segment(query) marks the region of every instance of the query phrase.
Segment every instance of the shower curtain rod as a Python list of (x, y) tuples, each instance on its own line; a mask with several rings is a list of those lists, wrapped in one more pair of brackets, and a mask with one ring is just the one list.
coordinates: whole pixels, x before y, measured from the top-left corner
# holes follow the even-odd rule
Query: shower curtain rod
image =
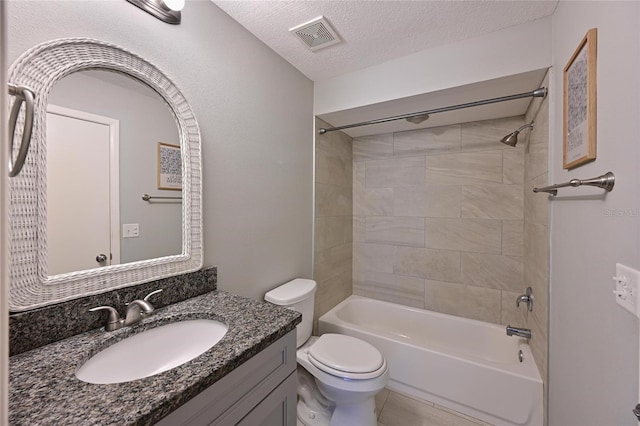
[(328, 128), (323, 128), (319, 129), (319, 134), (324, 134), (328, 132), (341, 130), (356, 127), (387, 122), (425, 115), (451, 111), (455, 110), (513, 100), (531, 97), (545, 97), (547, 94), (547, 88), (542, 87), (530, 92), (488, 99), (450, 106), (419, 112), (406, 114), (384, 118), (377, 119), (358, 123)]

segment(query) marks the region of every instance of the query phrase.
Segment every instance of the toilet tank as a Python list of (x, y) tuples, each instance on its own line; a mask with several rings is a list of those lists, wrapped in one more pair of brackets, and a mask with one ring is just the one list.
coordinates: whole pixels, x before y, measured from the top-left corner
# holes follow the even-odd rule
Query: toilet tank
[(268, 302), (294, 310), (302, 314), (302, 321), (297, 327), (297, 347), (299, 347), (307, 341), (311, 335), (312, 331), (314, 308), (314, 302), (316, 287), (316, 282), (312, 280), (299, 278), (288, 282), (266, 293), (264, 298)]

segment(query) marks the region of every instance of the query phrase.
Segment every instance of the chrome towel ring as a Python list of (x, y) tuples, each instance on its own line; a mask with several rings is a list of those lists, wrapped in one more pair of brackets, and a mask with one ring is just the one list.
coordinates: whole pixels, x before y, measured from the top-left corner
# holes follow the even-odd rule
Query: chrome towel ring
[[(8, 84), (8, 93), (17, 98), (12, 107), (9, 118), (9, 161), (8, 165), (9, 169), (9, 177), (14, 177), (19, 174), (23, 166), (28, 152), (32, 134), (34, 114), (34, 100), (35, 96), (32, 90), (26, 87)], [(20, 110), (23, 103), (25, 103), (25, 120), (21, 143), (16, 157), (14, 162), (13, 156), (15, 131)]]

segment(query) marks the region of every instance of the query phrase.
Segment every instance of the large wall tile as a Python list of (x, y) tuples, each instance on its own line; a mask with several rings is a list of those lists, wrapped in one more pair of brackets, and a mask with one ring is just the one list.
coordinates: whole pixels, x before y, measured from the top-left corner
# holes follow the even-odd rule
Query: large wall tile
[(330, 154), (318, 149), (316, 157), (316, 182), (334, 185), (351, 187), (352, 185), (351, 173), (352, 167), (352, 162), (350, 158), (345, 160), (335, 155)]
[(502, 254), (512, 256), (524, 256), (524, 220), (502, 220)]
[(322, 285), (318, 285), (318, 286), (315, 298), (314, 316), (316, 320), (325, 313), (352, 294), (352, 278), (350, 272), (346, 271), (322, 282)]
[(519, 307), (516, 306), (516, 299), (525, 291), (517, 292), (501, 291), (501, 319), (500, 323), (503, 325), (509, 325), (515, 327), (526, 327), (525, 313), (527, 312), (526, 304), (521, 303)]
[(390, 216), (393, 214), (394, 198), (394, 188), (374, 188), (372, 189), (354, 190), (353, 197), (353, 210), (354, 214), (364, 216)]
[(316, 183), (316, 217), (346, 215), (352, 215), (352, 189), (349, 187), (342, 187), (320, 183)]
[(353, 219), (353, 223), (352, 227), (353, 233), (353, 242), (365, 242), (365, 226), (366, 220), (365, 216), (359, 216), (354, 214)]
[(353, 181), (352, 186), (354, 191), (360, 191), (365, 188), (366, 162), (353, 162), (352, 173)]
[(425, 157), (420, 157), (415, 157), (385, 160), (372, 160), (366, 162), (366, 167), (365, 188), (377, 188), (407, 186), (425, 186)]
[(462, 124), (461, 132), (462, 148), (463, 152), (470, 151), (486, 150), (505, 149), (510, 149), (512, 148), (500, 142), (503, 137), (516, 130), (524, 124), (524, 116), (516, 116), (514, 117), (481, 121)]
[(528, 328), (530, 328), (532, 333), (532, 337), (529, 342), (532, 353), (540, 374), (546, 384), (547, 384), (548, 370), (548, 345), (547, 322), (541, 323), (529, 320), (527, 324)]
[[(351, 161), (352, 159), (352, 138), (343, 132), (337, 131), (323, 134), (316, 137), (316, 151), (323, 151), (332, 155), (337, 156), (341, 159)], [(316, 119), (316, 129), (327, 127), (331, 127), (329, 124), (320, 119)]]
[[(548, 310), (542, 308), (528, 314), (515, 307), (515, 299), (530, 283), (535, 291), (548, 292), (548, 245), (543, 228), (534, 225), (546, 225), (548, 202), (529, 193), (539, 172), (546, 179), (548, 124), (548, 107), (543, 104), (538, 113), (535, 129), (521, 132), (519, 144), (515, 148), (499, 143), (500, 139), (526, 122), (522, 116), (436, 128), (416, 130), (356, 139), (353, 146), (353, 254), (352, 279), (355, 293), (419, 307), (416, 296), (424, 279), (424, 305), (429, 309), (492, 322), (526, 327), (528, 322), (541, 323)], [(540, 102), (527, 113), (527, 122), (532, 120)], [(546, 292), (539, 302), (548, 303)], [(326, 240), (338, 241), (337, 233)], [(329, 173), (330, 163), (322, 173)], [(541, 187), (541, 177), (534, 184)]]
[(428, 218), (425, 221), (425, 247), (429, 248), (500, 254), (502, 249), (501, 237), (502, 229), (501, 221), (497, 220), (481, 219), (450, 219)]
[(461, 254), (463, 283), (483, 287), (517, 292), (523, 290), (523, 280), (524, 262), (522, 257), (513, 257), (507, 256), (464, 252)]
[(523, 210), (524, 206), (522, 185), (478, 185), (466, 186), (462, 186), (461, 217), (466, 218), (477, 218), (514, 220), (523, 219)]
[(530, 180), (544, 174), (546, 177), (548, 170), (548, 159), (549, 133), (548, 116), (549, 112), (548, 107), (548, 102), (544, 102), (537, 114), (535, 126), (531, 133), (526, 158), (526, 179)]
[(351, 241), (352, 237), (351, 234), (352, 230), (351, 225), (352, 219), (347, 216), (333, 216), (329, 217), (317, 217), (315, 221), (315, 239), (314, 250), (322, 250), (346, 243)]
[(347, 270), (350, 275), (352, 270), (353, 245), (350, 243), (334, 247), (324, 250), (315, 252), (314, 261), (314, 280), (318, 283), (322, 283), (327, 280), (347, 272)]
[(393, 273), (394, 265), (394, 260), (395, 246), (386, 244), (358, 243), (354, 243), (354, 249), (353, 264), (354, 270), (359, 270), (377, 272)]
[(461, 151), (461, 136), (460, 125), (455, 125), (451, 126), (447, 126), (416, 130), (400, 132), (394, 134), (394, 156), (405, 156), (428, 155), (457, 152)]
[[(530, 132), (526, 147), (525, 158), (525, 193), (524, 238), (524, 287), (529, 286), (533, 288), (534, 303), (532, 312), (526, 312), (526, 327), (532, 329), (532, 338), (529, 342), (533, 355), (545, 385), (544, 405), (546, 411), (548, 396), (547, 386), (548, 344), (549, 274), (549, 250), (548, 217), (549, 196), (545, 194), (536, 194), (532, 192), (533, 187), (548, 186), (549, 109), (549, 103), (548, 98), (535, 98), (527, 113), (527, 121), (535, 120), (534, 127)], [(549, 87), (548, 74), (541, 86)]]
[(390, 134), (385, 134), (355, 138), (353, 141), (353, 161), (357, 162), (374, 159), (393, 158), (393, 134), (389, 133)]
[(430, 185), (456, 185), (494, 183), (502, 183), (502, 153), (499, 149), (493, 151), (439, 155), (426, 157), (426, 182)]
[(535, 178), (542, 177), (546, 179), (548, 172), (548, 147), (541, 144), (532, 144), (530, 148), (530, 152), (526, 160), (526, 180), (531, 180)]
[(534, 311), (530, 314), (542, 323), (546, 323), (548, 310), (549, 294), (549, 242), (548, 227), (543, 225), (525, 223), (525, 266), (524, 275), (525, 285), (532, 287), (535, 299)]
[(495, 323), (499, 323), (500, 319), (501, 291), (497, 290), (464, 285), (427, 280), (425, 283), (425, 308), (430, 310), (473, 319)]
[(404, 217), (378, 217), (372, 216), (366, 218), (365, 233), (365, 240), (368, 242), (373, 242), (411, 246), (418, 247), (424, 247), (424, 219), (420, 218)]
[[(317, 323), (317, 318), (352, 293), (354, 220), (353, 211), (353, 184), (359, 181), (364, 187), (364, 166), (361, 172), (361, 179), (354, 175), (352, 155), (352, 138), (342, 132), (336, 131), (315, 137), (315, 210), (314, 233), (314, 273), (313, 278), (318, 284), (315, 302), (314, 327)], [(316, 128), (329, 126), (321, 120), (316, 120)]]
[(460, 253), (455, 251), (426, 249), (422, 248), (396, 247), (394, 255), (393, 272), (397, 274), (442, 281), (458, 282), (461, 277), (461, 268)]
[(524, 182), (525, 172), (525, 157), (524, 153), (525, 149), (523, 145), (518, 144), (516, 148), (505, 150), (503, 150), (503, 183), (508, 184), (521, 184)]
[(364, 282), (354, 283), (354, 294), (409, 306), (424, 308), (424, 280), (416, 278), (379, 272), (364, 272)]
[(399, 216), (432, 217), (460, 217), (460, 200), (461, 198), (459, 186), (440, 185), (429, 185), (420, 187), (402, 187), (394, 189), (393, 198), (393, 216)]
[(525, 184), (525, 198), (526, 222), (544, 225), (548, 224), (548, 219), (549, 195), (545, 193), (533, 193), (533, 188), (538, 187), (546, 186), (548, 180), (546, 174), (543, 174)]

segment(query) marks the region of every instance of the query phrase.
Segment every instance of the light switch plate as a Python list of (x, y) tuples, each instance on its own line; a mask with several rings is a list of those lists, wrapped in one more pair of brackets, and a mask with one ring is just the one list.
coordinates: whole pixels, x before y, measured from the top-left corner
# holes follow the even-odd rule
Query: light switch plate
[(616, 298), (616, 302), (624, 308), (636, 316), (640, 318), (640, 312), (638, 311), (639, 297), (639, 292), (638, 288), (640, 281), (640, 272), (634, 269), (618, 263), (616, 263), (616, 274), (613, 278), (616, 285), (616, 289), (614, 292)]
[(123, 224), (123, 238), (130, 238), (139, 237), (139, 224), (135, 223), (137, 224)]

